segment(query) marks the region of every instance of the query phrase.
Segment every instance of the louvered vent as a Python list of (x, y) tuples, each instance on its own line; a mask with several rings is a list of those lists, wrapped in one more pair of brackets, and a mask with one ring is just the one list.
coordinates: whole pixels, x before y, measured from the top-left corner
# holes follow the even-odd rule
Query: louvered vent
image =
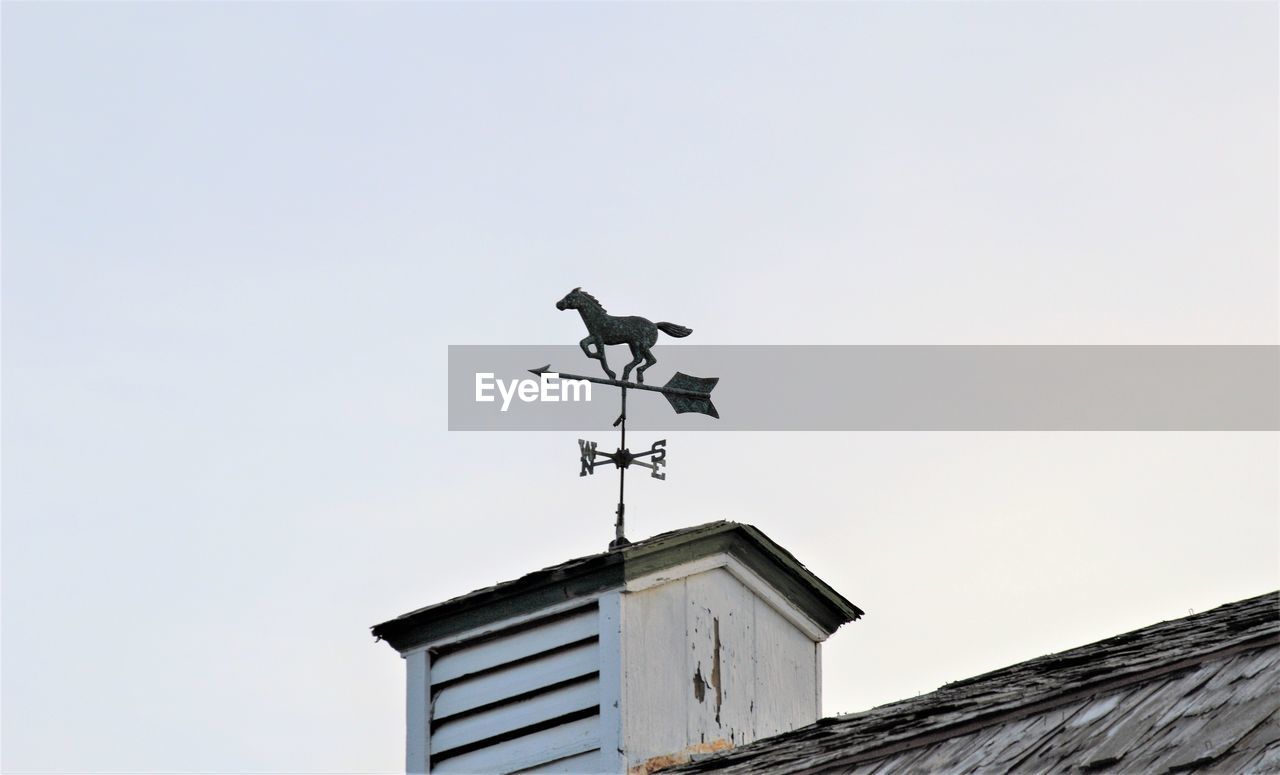
[(432, 772), (512, 772), (544, 768), (560, 771), (588, 769), (595, 762), (600, 743), (599, 618), (598, 605), (592, 604), (431, 650), (430, 766)]

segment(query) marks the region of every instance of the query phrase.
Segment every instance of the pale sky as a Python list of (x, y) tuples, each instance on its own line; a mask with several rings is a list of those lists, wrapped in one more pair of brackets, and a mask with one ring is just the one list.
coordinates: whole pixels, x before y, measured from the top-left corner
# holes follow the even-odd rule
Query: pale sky
[[(700, 344), (1277, 344), (1277, 3), (709, 4), (3, 3), (3, 770), (10, 771), (394, 771), (403, 767), (403, 662), (367, 626), (423, 605), (604, 547), (612, 534), (612, 486), (577, 477), (574, 433), (448, 433), (444, 389), (448, 344), (574, 344), (582, 324), (553, 303), (580, 284), (615, 312), (678, 319)], [(627, 488), (633, 538), (724, 517), (757, 525), (868, 613), (832, 636), (823, 655), (825, 712), (854, 712), (988, 670), (1280, 587), (1280, 456), (1275, 433), (671, 433), (668, 479)]]

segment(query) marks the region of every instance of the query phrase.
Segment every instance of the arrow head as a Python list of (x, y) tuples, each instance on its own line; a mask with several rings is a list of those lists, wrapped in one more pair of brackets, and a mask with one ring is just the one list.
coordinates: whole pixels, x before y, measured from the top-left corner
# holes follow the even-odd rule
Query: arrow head
[(718, 383), (718, 378), (701, 378), (677, 372), (663, 387), (701, 394), (697, 396), (662, 392), (677, 413), (701, 413), (719, 419), (719, 414), (711, 400), (710, 393)]
[(552, 371), (550, 365), (548, 364), (545, 366), (529, 370), (529, 372), (537, 376), (539, 376), (545, 373), (548, 373)]

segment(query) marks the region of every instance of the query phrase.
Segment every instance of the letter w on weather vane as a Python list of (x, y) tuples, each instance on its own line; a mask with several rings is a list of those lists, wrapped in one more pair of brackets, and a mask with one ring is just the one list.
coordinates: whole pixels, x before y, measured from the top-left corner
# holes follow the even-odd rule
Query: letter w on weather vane
[[(557, 309), (578, 311), (589, 333), (579, 344), (587, 357), (599, 361), (608, 379), (559, 372), (561, 379), (583, 381), (620, 388), (621, 412), (613, 425), (620, 428), (620, 441), (616, 452), (598, 452), (596, 442), (579, 440), (580, 476), (592, 475), (598, 465), (613, 464), (619, 471), (619, 499), (616, 511), (615, 538), (610, 544), (611, 549), (628, 545), (624, 532), (625, 470), (632, 465), (649, 468), (654, 479), (665, 480), (666, 439), (655, 441), (647, 451), (633, 453), (626, 447), (626, 402), (628, 389), (661, 393), (677, 413), (697, 413), (719, 417), (710, 395), (719, 378), (698, 378), (678, 372), (662, 387), (643, 384), (643, 372), (658, 361), (651, 352), (660, 332), (679, 339), (691, 335), (692, 329), (668, 322), (654, 323), (645, 318), (635, 316), (625, 317), (609, 315), (596, 298), (576, 287), (556, 304)], [(627, 344), (633, 358), (623, 369), (621, 380), (607, 364), (605, 346)], [(530, 371), (539, 376), (552, 371), (550, 364)], [(627, 381), (634, 368), (635, 382)]]

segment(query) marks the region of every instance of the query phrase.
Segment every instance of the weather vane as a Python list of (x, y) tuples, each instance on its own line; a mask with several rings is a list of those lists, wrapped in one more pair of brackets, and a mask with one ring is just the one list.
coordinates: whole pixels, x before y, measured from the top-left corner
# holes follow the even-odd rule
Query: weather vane
[[(625, 317), (609, 315), (596, 298), (576, 287), (556, 304), (557, 310), (578, 310), (589, 334), (579, 345), (588, 358), (599, 360), (608, 379), (561, 373), (561, 379), (580, 380), (621, 388), (621, 411), (613, 426), (620, 428), (620, 441), (616, 452), (598, 452), (596, 443), (579, 439), (580, 476), (593, 475), (598, 465), (613, 464), (619, 471), (619, 499), (616, 512), (615, 538), (610, 544), (610, 549), (628, 545), (624, 530), (625, 505), (624, 500), (626, 469), (632, 465), (648, 468), (653, 479), (665, 480), (666, 439), (655, 441), (647, 451), (633, 453), (626, 447), (626, 405), (628, 388), (662, 393), (677, 413), (695, 412), (719, 418), (710, 396), (719, 378), (700, 378), (677, 372), (664, 386), (643, 385), (643, 372), (658, 361), (650, 351), (661, 332), (678, 339), (691, 335), (692, 329), (668, 322), (654, 323), (645, 318), (634, 316)], [(624, 367), (620, 381), (607, 364), (604, 346), (627, 344), (634, 359)], [(530, 371), (537, 375), (553, 371), (549, 365)], [(627, 381), (634, 368), (635, 382)]]

